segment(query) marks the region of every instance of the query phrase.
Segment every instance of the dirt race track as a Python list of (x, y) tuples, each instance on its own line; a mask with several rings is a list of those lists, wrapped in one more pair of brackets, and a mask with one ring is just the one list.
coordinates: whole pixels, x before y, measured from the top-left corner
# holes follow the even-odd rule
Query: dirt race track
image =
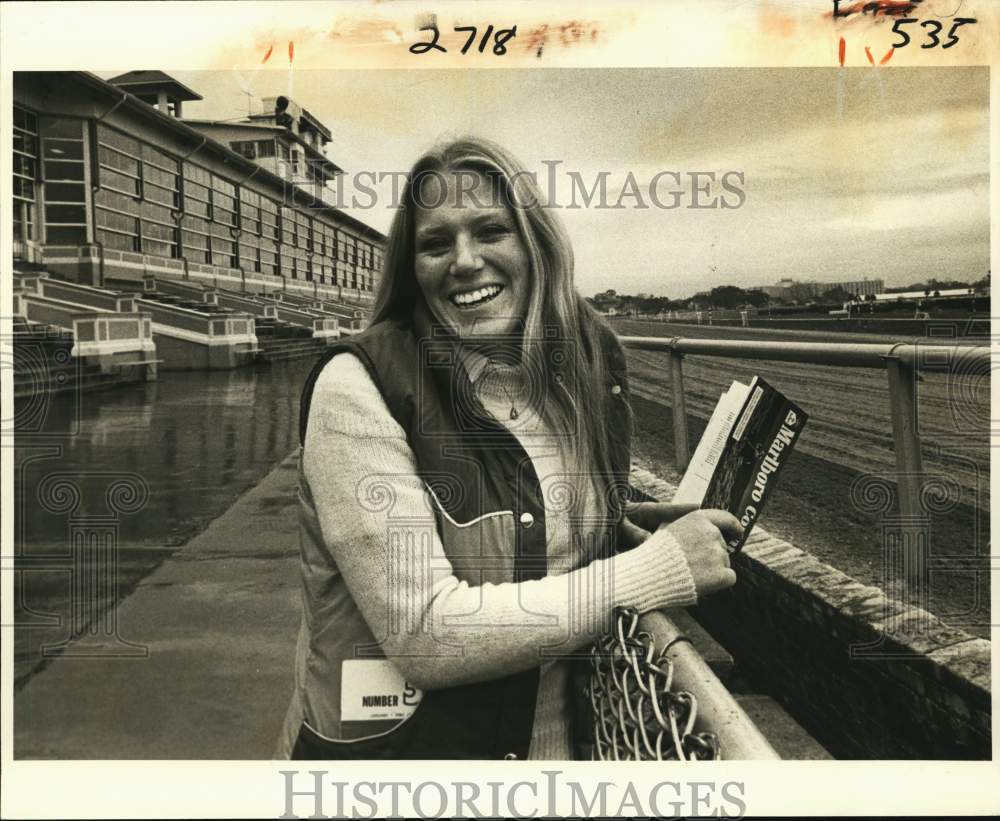
[[(887, 375), (881, 370), (695, 356), (684, 357), (684, 383), (692, 451), (720, 394), (735, 378), (746, 382), (756, 373), (794, 400), (809, 414), (809, 421), (764, 514), (764, 527), (864, 582), (892, 587), (895, 580), (884, 576), (882, 556), (883, 532), (896, 508), (886, 516), (861, 509), (851, 496), (851, 485), (871, 474), (894, 482), (896, 469), (891, 429)], [(964, 368), (960, 364), (949, 373), (925, 372), (917, 386), (917, 400), (925, 477), (940, 479), (948, 498), (931, 517), (930, 609), (946, 621), (988, 638), (989, 621), (989, 370)], [(635, 458), (663, 475), (675, 477), (669, 376), (664, 353), (629, 350), (630, 385), (636, 418)], [(897, 338), (787, 331), (780, 332), (614, 320), (615, 330), (622, 335), (877, 342), (915, 341)]]

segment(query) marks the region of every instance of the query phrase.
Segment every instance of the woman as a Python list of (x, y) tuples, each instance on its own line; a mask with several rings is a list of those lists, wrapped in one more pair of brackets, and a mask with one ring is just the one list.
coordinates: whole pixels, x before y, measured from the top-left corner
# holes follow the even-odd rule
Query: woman
[(612, 333), (573, 288), (573, 252), (553, 211), (542, 207), (532, 180), (506, 151), (485, 141), (467, 138), (431, 151), (415, 164), (388, 239), (385, 270), (368, 330), (336, 344), (308, 379), (302, 402), (300, 485), (304, 611), (296, 658), (296, 686), (278, 755), (299, 758), (572, 758), (571, 661), (607, 630), (616, 604), (648, 610), (693, 604), (700, 596), (734, 583), (723, 539), (741, 526), (725, 511), (695, 511), (673, 521), (669, 506), (631, 506), (623, 517), (631, 422), (623, 352)]

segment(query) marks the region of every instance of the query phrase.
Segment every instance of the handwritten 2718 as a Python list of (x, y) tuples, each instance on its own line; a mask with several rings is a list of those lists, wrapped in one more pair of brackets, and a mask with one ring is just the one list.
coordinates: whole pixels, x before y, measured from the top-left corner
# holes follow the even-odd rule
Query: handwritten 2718
[[(492, 54), (503, 57), (507, 52), (506, 44), (518, 33), (516, 24), (510, 28), (495, 30), (491, 23), (485, 30), (480, 39), (478, 28), (474, 26), (455, 26), (453, 30), (468, 35), (461, 49), (461, 54), (466, 54), (476, 41), (479, 39), (478, 52), (483, 54), (489, 44), (491, 35), (493, 39)], [(440, 33), (436, 25), (426, 25), (419, 30), (432, 32), (430, 41), (415, 43), (409, 46), (409, 51), (414, 54), (425, 54), (433, 50), (447, 53), (447, 48), (439, 43)]]

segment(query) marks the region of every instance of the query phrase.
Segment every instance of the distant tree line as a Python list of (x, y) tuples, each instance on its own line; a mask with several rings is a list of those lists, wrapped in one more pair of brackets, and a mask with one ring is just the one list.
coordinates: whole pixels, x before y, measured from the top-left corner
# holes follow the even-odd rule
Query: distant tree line
[[(732, 285), (722, 285), (683, 299), (671, 299), (667, 297), (644, 294), (632, 295), (618, 294), (613, 288), (586, 299), (597, 309), (606, 312), (612, 308), (618, 313), (653, 315), (677, 310), (702, 310), (712, 308), (726, 309), (757, 308), (785, 304), (785, 300), (771, 297), (761, 289), (745, 289)], [(941, 291), (957, 288), (973, 288), (979, 291), (990, 286), (990, 276), (988, 272), (983, 278), (972, 283), (953, 280), (937, 280), (932, 278), (926, 281), (905, 286), (886, 289), (887, 293), (910, 291), (923, 291), (926, 297), (939, 296)], [(793, 287), (790, 294), (792, 303), (814, 303), (824, 305), (839, 305), (858, 300), (871, 302), (875, 300), (874, 295), (861, 296), (848, 292), (839, 284), (817, 295), (796, 294)]]
[(636, 313), (650, 315), (662, 313), (673, 310), (685, 310), (711, 308), (741, 308), (747, 306), (762, 307), (770, 303), (770, 296), (758, 289), (747, 290), (731, 285), (716, 286), (710, 291), (682, 299), (671, 299), (666, 297), (643, 294), (635, 295), (618, 294), (615, 290), (611, 289), (586, 299), (601, 311), (612, 307), (620, 313)]

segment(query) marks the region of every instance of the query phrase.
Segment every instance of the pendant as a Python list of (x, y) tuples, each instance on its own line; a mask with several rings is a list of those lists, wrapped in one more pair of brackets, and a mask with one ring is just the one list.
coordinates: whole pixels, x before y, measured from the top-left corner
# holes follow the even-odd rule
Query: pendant
[(511, 420), (515, 420), (517, 419), (519, 415), (517, 410), (512, 405), (510, 412), (510, 418)]

